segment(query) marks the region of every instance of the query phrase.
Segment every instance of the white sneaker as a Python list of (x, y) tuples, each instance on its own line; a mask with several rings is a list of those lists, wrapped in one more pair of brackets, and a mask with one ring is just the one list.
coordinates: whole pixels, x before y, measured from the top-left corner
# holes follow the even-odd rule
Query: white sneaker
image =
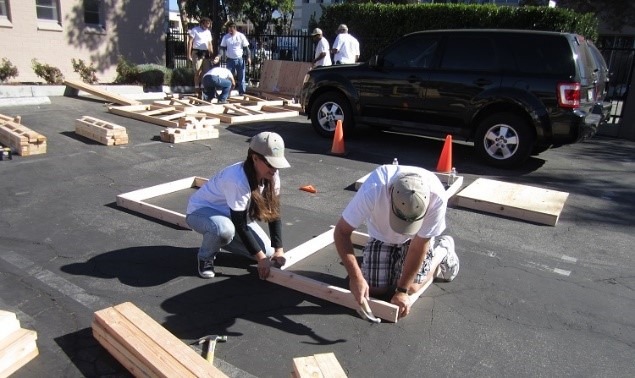
[(438, 280), (439, 279), (447, 282), (451, 282), (458, 274), (460, 266), (458, 256), (455, 251), (455, 244), (453, 238), (450, 236), (440, 236), (438, 246), (444, 248), (448, 251), (446, 256), (439, 265), (439, 271), (437, 275)]

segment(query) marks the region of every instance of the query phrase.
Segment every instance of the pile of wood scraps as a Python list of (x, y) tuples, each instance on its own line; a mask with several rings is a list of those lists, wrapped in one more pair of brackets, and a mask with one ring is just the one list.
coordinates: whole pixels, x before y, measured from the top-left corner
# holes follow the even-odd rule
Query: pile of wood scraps
[[(169, 127), (160, 132), (160, 139), (165, 142), (172, 143), (178, 143), (198, 140), (218, 138), (219, 136), (219, 131), (212, 125), (208, 124), (206, 119), (197, 120), (196, 118), (188, 116), (180, 119), (179, 126), (178, 128)], [(189, 120), (188, 118), (194, 118)]]
[(21, 124), (21, 117), (11, 117), (0, 114), (0, 144), (8, 147), (16, 154), (22, 156), (26, 156), (46, 153), (47, 145), (47, 138), (43, 135), (36, 132)]
[(129, 140), (126, 128), (122, 126), (118, 125), (89, 116), (83, 116), (82, 118), (76, 119), (75, 126), (75, 132), (79, 135), (109, 146), (127, 144)]
[(0, 377), (8, 377), (38, 355), (39, 351), (36, 344), (37, 334), (35, 331), (21, 328), (19, 321), (14, 313), (0, 310)]

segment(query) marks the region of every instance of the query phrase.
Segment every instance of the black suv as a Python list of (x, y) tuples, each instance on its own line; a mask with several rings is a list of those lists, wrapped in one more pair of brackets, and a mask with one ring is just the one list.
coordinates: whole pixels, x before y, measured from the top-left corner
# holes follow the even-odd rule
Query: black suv
[(608, 115), (608, 104), (603, 103), (603, 84), (599, 76), (603, 74), (584, 37), (576, 34), (540, 31), (463, 29), (426, 31), (405, 35), (365, 63), (314, 68), (305, 77), (300, 102), (317, 133), (325, 137), (332, 137), (338, 120), (342, 120), (345, 134), (353, 130), (357, 122), (382, 128), (394, 128), (440, 138), (450, 134), (455, 138), (472, 141), (478, 154), (489, 164), (502, 167), (518, 166), (532, 154), (537, 154), (550, 148), (577, 142), (594, 135), (600, 122)]

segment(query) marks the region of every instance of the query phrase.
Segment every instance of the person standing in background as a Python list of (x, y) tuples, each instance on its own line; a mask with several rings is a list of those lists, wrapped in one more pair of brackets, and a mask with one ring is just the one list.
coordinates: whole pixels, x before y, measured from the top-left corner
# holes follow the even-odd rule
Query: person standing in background
[(245, 35), (237, 30), (235, 22), (231, 21), (226, 24), (227, 34), (221, 39), (220, 47), (226, 57), (226, 66), (235, 76), (237, 89), (240, 95), (244, 95), (246, 91), (245, 68), (245, 62), (242, 55), (246, 54), (247, 64), (251, 66), (251, 53), (249, 48), (249, 43)]
[(311, 34), (313, 39), (316, 44), (314, 58), (312, 62), (314, 67), (324, 66), (328, 66), (332, 65), (329, 48), (329, 44), (327, 40), (323, 37), (322, 30), (316, 27)]
[(352, 64), (357, 62), (360, 54), (359, 43), (357, 39), (348, 33), (348, 27), (344, 24), (340, 24), (337, 30), (338, 34), (333, 44), (333, 47), (331, 51), (334, 55), (335, 64)]
[(188, 31), (188, 60), (192, 62), (194, 73), (194, 85), (196, 90), (200, 91), (201, 82), (200, 84), (204, 60), (210, 58), (213, 52), (212, 43), (212, 37), (210, 29), (212, 23), (210, 18), (204, 17), (200, 19), (200, 25), (194, 27)]

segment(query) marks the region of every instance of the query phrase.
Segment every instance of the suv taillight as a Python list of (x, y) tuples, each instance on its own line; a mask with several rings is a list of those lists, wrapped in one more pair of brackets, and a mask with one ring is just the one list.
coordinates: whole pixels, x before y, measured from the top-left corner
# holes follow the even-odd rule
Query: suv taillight
[(565, 108), (576, 108), (580, 107), (581, 91), (581, 87), (580, 83), (559, 83), (557, 86), (557, 90), (559, 106)]

